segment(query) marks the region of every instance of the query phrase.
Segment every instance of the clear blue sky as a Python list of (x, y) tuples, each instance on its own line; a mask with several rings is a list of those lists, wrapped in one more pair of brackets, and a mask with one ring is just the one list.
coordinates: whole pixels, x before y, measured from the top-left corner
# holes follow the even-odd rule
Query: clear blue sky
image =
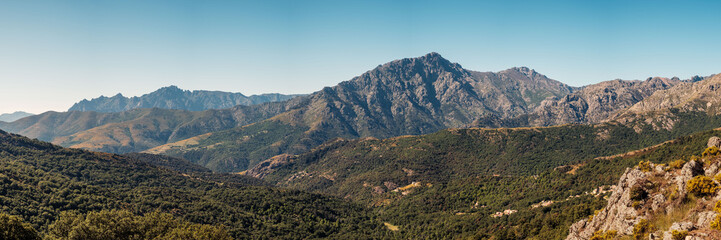
[(171, 84), (187, 89), (225, 90), (252, 94), (269, 92), (292, 93), (309, 93), (354, 77), (378, 65), (395, 59), (418, 56), (434, 51), (470, 70), (497, 71), (516, 66), (528, 66), (552, 78), (577, 86), (613, 79), (644, 79), (649, 76), (684, 77), (721, 73), (721, 1), (627, 1), (395, 1), (391, 0), (327, 1), (99, 1), (0, 1), (0, 113), (21, 110), (37, 113), (49, 110), (63, 111), (81, 99), (121, 93), (127, 96), (140, 95)]

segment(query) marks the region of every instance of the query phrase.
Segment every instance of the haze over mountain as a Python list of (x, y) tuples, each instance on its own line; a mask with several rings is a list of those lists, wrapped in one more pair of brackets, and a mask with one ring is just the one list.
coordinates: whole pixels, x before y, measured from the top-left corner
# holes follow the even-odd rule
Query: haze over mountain
[(34, 114), (21, 111), (15, 111), (17, 112), (0, 114), (0, 121), (5, 122), (12, 122), (22, 118), (34, 115), (36, 114)]
[(48, 141), (65, 146), (117, 153), (134, 152), (140, 151), (163, 144), (184, 139), (206, 133), (244, 125), (265, 119), (286, 111), (284, 102), (278, 102), (247, 106), (237, 106), (232, 108), (219, 110), (193, 111), (154, 108), (150, 109), (137, 109), (115, 113), (83, 112), (49, 112), (29, 117), (10, 123), (0, 122), (0, 129), (45, 141)]
[(180, 110), (199, 111), (214, 109), (221, 109), (230, 108), (239, 105), (253, 105), (268, 102), (274, 102), (285, 101), (298, 95), (268, 94), (246, 96), (240, 93), (236, 93), (217, 91), (193, 90), (195, 91), (183, 90), (175, 86), (168, 86), (147, 94), (128, 98), (119, 93), (112, 97), (107, 97), (103, 96), (89, 100), (85, 99), (73, 105), (68, 111), (120, 112), (140, 108), (182, 109)]

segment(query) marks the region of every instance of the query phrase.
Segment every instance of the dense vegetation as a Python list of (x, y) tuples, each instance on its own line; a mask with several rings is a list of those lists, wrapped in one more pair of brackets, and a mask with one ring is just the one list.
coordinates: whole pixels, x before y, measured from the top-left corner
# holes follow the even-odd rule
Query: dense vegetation
[(157, 211), (171, 214), (181, 220), (199, 224), (224, 225), (232, 237), (239, 238), (267, 239), (272, 238), (320, 238), (324, 237), (339, 238), (350, 234), (369, 237), (385, 234), (382, 224), (376, 221), (363, 207), (339, 199), (292, 190), (287, 190), (254, 185), (245, 177), (229, 176), (206, 173), (194, 174), (183, 174), (162, 168), (155, 167), (145, 162), (123, 156), (63, 148), (46, 143), (0, 132), (0, 213), (18, 216), (42, 233), (47, 233), (51, 224), (65, 211), (74, 211), (78, 214), (108, 210), (121, 209), (140, 216)]
[[(135, 221), (155, 212), (172, 214), (173, 218), (192, 224), (205, 224), (212, 228), (225, 228), (230, 236), (237, 238), (363, 238), (428, 239), (451, 238), (508, 239), (562, 239), (571, 223), (590, 216), (605, 204), (603, 190), (614, 184), (624, 169), (641, 161), (670, 162), (683, 156), (701, 152), (708, 137), (721, 134), (717, 130), (680, 138), (670, 143), (623, 158), (597, 159), (592, 158), (645, 147), (699, 128), (713, 128), (718, 120), (707, 115), (680, 115), (686, 117), (670, 131), (646, 125), (607, 124), (594, 126), (576, 125), (542, 128), (498, 129), (450, 129), (427, 135), (386, 139), (336, 140), (307, 153), (292, 157), (292, 163), (277, 169), (265, 178), (274, 184), (299, 190), (273, 188), (257, 179), (236, 175), (209, 173), (178, 159), (139, 154), (124, 156), (67, 149), (42, 142), (4, 133), (0, 134), (0, 212), (20, 217), (43, 236), (50, 236), (53, 224), (68, 210), (79, 223), (93, 214), (125, 210), (129, 219)], [(293, 135), (292, 127), (282, 136), (282, 128), (270, 121), (257, 124), (262, 128), (280, 129), (265, 142)], [(232, 147), (217, 145), (214, 149), (227, 151), (228, 157), (237, 154)], [(278, 150), (271, 144), (264, 149), (271, 152)], [(312, 194), (305, 191), (327, 194)]]
[[(680, 121), (672, 130), (654, 129), (652, 125), (613, 124), (595, 125), (572, 125), (544, 128), (498, 129), (451, 129), (427, 135), (384, 139), (340, 140), (326, 144), (307, 153), (291, 157), (289, 163), (270, 170), (265, 179), (276, 185), (350, 198), (374, 207), (380, 219), (400, 228), (395, 234), (407, 237), (423, 236), (428, 239), (448, 237), (467, 237), (505, 239), (563, 239), (571, 223), (591, 215), (605, 205), (604, 194), (598, 190), (606, 190), (618, 180), (624, 169), (636, 165), (640, 160), (666, 163), (694, 153), (701, 153), (709, 136), (721, 134), (713, 130), (677, 139), (660, 147), (644, 150), (626, 158), (600, 159), (593, 158), (643, 148), (689, 132), (721, 125), (717, 118), (702, 114), (678, 114)], [(495, 218), (490, 215), (506, 210), (518, 211)], [(631, 126), (642, 126), (640, 133)], [(549, 204), (531, 207), (544, 201)]]

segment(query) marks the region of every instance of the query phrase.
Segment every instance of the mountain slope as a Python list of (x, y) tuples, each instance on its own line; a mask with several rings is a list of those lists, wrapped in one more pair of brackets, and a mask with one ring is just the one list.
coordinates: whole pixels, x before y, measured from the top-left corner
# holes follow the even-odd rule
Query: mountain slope
[(234, 237), (241, 239), (291, 239), (303, 236), (310, 238), (369, 238), (377, 234), (376, 238), (387, 232), (381, 224), (370, 219), (363, 208), (339, 199), (296, 191), (247, 184), (257, 181), (236, 175), (204, 174), (183, 174), (163, 168), (158, 168), (138, 159), (144, 156), (129, 158), (117, 155), (64, 148), (0, 131), (0, 212), (22, 217), (40, 231), (45, 231), (50, 223), (57, 219), (61, 212), (83, 213), (94, 211), (120, 209), (141, 215), (157, 211), (165, 212), (192, 222), (226, 226)]
[(12, 122), (22, 118), (34, 115), (36, 114), (26, 113), (28, 112), (17, 111), (19, 112), (10, 113), (0, 114), (0, 121), (3, 122)]
[(448, 61), (435, 52), (421, 57), (397, 60), (378, 67), (350, 80), (309, 95), (293, 99), (288, 102), (289, 111), (264, 121), (251, 125), (201, 136), (182, 142), (170, 144), (152, 149), (147, 152), (179, 156), (198, 163), (217, 171), (237, 171), (246, 169), (259, 161), (281, 153), (300, 153), (335, 137), (353, 138), (370, 136), (383, 138), (409, 134), (426, 134), (450, 127), (461, 127), (469, 124), (479, 117), (494, 115), (509, 117), (525, 114), (547, 97), (559, 97), (570, 93), (572, 88), (525, 68), (515, 68), (495, 73), (484, 73), (465, 70), (459, 65)]
[(638, 119), (651, 117), (658, 120), (672, 114), (671, 110), (676, 109), (683, 112), (702, 111), (712, 115), (721, 113), (721, 82), (721, 74), (716, 74), (699, 81), (682, 83), (675, 87), (663, 91), (659, 91), (619, 113), (615, 114), (614, 118), (632, 121)]
[(10, 123), (0, 123), (0, 129), (68, 147), (82, 148), (92, 150), (119, 153), (140, 151), (170, 142), (174, 142), (180, 140), (206, 133), (240, 126), (259, 121), (286, 111), (285, 102), (269, 103), (248, 106), (237, 106), (229, 109), (194, 112), (183, 110), (159, 109), (137, 109), (116, 113), (80, 112), (49, 112), (29, 117)]
[(297, 95), (267, 94), (247, 96), (240, 93), (232, 93), (228, 92), (196, 90), (197, 91), (182, 90), (175, 86), (170, 86), (161, 88), (151, 93), (145, 94), (139, 97), (125, 97), (120, 94), (109, 98), (103, 96), (89, 100), (85, 99), (73, 105), (68, 111), (120, 112), (134, 109), (143, 108), (178, 109), (193, 111), (200, 111), (212, 109), (221, 109), (230, 108), (239, 105), (252, 105), (270, 102), (278, 102), (288, 100)]
[(561, 97), (551, 97), (544, 100), (530, 113), (513, 118), (505, 118), (498, 116), (492, 116), (478, 119), (472, 126), (483, 127), (514, 127), (537, 126), (549, 126), (573, 123), (598, 123), (611, 120), (615, 114), (626, 109), (650, 96), (657, 91), (671, 88), (684, 82), (676, 78), (671, 79), (656, 77), (641, 81), (612, 80), (586, 86), (568, 95)]

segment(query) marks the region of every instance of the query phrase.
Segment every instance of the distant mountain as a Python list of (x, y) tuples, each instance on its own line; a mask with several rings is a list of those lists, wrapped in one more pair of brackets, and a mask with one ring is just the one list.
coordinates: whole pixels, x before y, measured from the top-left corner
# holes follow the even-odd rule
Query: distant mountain
[(136, 97), (129, 98), (119, 94), (112, 97), (107, 97), (103, 96), (89, 100), (83, 100), (73, 105), (68, 111), (120, 112), (134, 109), (143, 108), (178, 109), (193, 111), (200, 111), (212, 109), (221, 109), (230, 108), (239, 105), (251, 105), (269, 102), (276, 102), (288, 100), (299, 95), (267, 94), (247, 96), (240, 93), (236, 93), (216, 91), (194, 90), (196, 91), (183, 90), (175, 86), (171, 86), (161, 88), (151, 93)]
[(232, 108), (220, 110), (192, 111), (154, 108), (150, 109), (137, 109), (115, 113), (83, 112), (49, 112), (29, 117), (10, 123), (0, 122), (0, 129), (68, 147), (79, 148), (116, 153), (137, 152), (160, 145), (181, 140), (203, 134), (245, 125), (269, 118), (287, 110), (284, 102), (277, 102), (246, 106), (237, 106)]
[(12, 113), (0, 114), (0, 121), (5, 122), (12, 122), (22, 118), (35, 115), (35, 114), (28, 113), (26, 112), (19, 111)]
[(289, 111), (255, 124), (200, 136), (184, 141), (161, 146), (147, 151), (153, 153), (159, 153), (185, 158), (217, 171), (242, 171), (258, 162), (280, 153), (300, 153), (336, 137), (353, 138), (372, 136), (382, 138), (411, 134), (431, 133), (445, 128), (466, 126), (481, 116), (513, 117), (528, 113), (548, 97), (562, 97), (572, 92), (573, 88), (526, 68), (514, 68), (499, 72), (476, 72), (463, 69), (460, 65), (446, 60), (436, 53), (431, 53), (421, 57), (397, 60), (387, 63), (350, 80), (306, 96), (295, 98), (288, 102)]

